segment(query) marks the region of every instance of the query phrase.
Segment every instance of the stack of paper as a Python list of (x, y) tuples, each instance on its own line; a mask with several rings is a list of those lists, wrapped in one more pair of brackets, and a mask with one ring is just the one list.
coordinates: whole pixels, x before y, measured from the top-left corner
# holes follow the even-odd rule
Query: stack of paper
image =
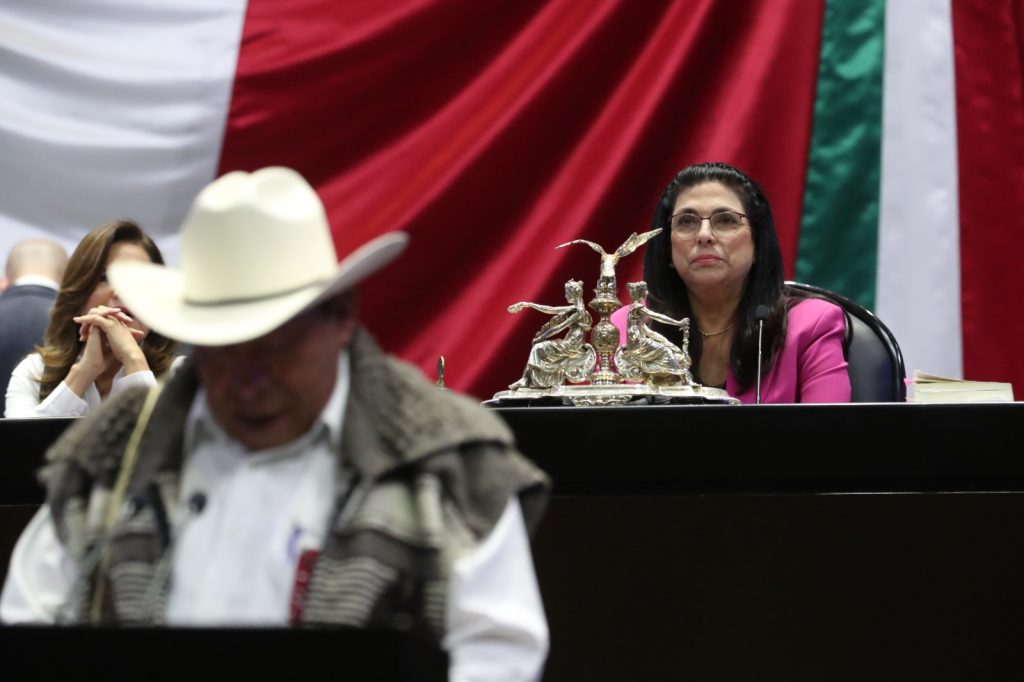
[(956, 403), (979, 402), (1014, 402), (1014, 397), (1011, 383), (970, 381), (938, 376), (914, 370), (913, 379), (906, 382), (912, 389), (912, 396), (908, 396), (908, 401), (918, 403)]

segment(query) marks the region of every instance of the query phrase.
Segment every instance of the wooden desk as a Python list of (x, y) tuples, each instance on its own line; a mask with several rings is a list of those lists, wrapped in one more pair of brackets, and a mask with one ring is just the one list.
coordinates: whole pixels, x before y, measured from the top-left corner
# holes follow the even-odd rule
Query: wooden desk
[(338, 628), (145, 628), (0, 626), (0, 648), (7, 679), (52, 679), (233, 680), (338, 678), (363, 682), (430, 682), (447, 680), (447, 657), (443, 651), (401, 632)]
[[(534, 542), (535, 561), (553, 636), (546, 680), (740, 680), (987, 679), (1016, 675), (1024, 616), (1024, 460), (1013, 445), (1024, 422), (1024, 405), (860, 405), (827, 406), (700, 406), (605, 408), (506, 408), (497, 410), (515, 430), (521, 448), (554, 477), (555, 493)], [(29, 473), (41, 454), (12, 444), (35, 427), (0, 424), (0, 439), (7, 454), (0, 500), (25, 503), (42, 498)], [(54, 436), (59, 424), (39, 425)]]

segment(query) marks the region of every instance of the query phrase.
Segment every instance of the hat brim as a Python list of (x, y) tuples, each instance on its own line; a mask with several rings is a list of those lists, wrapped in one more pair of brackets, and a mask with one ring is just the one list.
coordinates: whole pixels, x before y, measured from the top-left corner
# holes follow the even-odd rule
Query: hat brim
[(182, 271), (155, 264), (134, 262), (114, 262), (108, 269), (108, 278), (118, 297), (137, 319), (160, 334), (179, 341), (200, 346), (224, 346), (252, 340), (272, 331), (300, 313), (351, 288), (398, 257), (408, 242), (407, 234), (393, 231), (372, 240), (350, 254), (338, 266), (333, 278), (285, 294), (246, 301), (196, 305), (187, 301)]

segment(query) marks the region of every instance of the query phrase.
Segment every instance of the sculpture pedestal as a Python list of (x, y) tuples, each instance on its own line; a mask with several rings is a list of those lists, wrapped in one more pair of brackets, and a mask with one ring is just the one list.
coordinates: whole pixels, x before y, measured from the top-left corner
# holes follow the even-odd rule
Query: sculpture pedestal
[(697, 403), (720, 404), (740, 404), (739, 400), (728, 395), (724, 390), (696, 385), (652, 386), (644, 383), (632, 384), (565, 385), (544, 389), (522, 388), (496, 393), (485, 405), (496, 407), (539, 404), (589, 406), (623, 405), (640, 402), (652, 404), (690, 404)]

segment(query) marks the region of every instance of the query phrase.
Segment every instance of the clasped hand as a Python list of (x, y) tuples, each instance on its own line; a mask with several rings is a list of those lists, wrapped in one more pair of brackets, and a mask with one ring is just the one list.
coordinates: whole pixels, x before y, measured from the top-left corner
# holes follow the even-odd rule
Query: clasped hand
[(72, 319), (80, 325), (79, 338), (86, 343), (78, 363), (91, 374), (98, 375), (108, 368), (112, 359), (116, 359), (118, 363), (124, 367), (126, 373), (148, 368), (146, 361), (138, 342), (146, 336), (144, 331), (128, 326), (134, 320), (120, 309), (100, 305), (91, 309), (85, 314)]

